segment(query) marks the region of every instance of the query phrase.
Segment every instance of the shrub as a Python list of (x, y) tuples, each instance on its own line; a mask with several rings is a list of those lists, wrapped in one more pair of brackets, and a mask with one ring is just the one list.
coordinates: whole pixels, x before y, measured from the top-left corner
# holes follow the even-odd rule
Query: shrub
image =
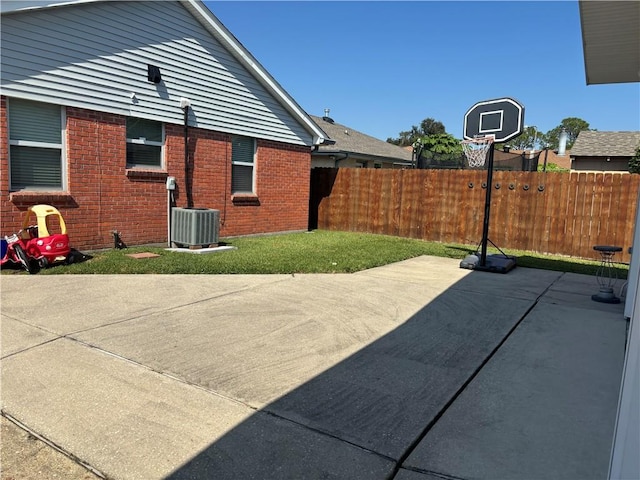
[(629, 172), (632, 173), (640, 173), (640, 146), (639, 144), (636, 148), (634, 156), (630, 159), (629, 164)]

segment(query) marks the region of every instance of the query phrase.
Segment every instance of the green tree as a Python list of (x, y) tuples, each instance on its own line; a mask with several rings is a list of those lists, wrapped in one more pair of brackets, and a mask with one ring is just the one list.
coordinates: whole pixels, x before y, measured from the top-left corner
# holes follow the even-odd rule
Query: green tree
[(420, 126), (412, 126), (410, 130), (406, 131), (401, 131), (398, 138), (388, 138), (386, 142), (401, 146), (408, 146), (413, 145), (416, 141), (425, 136), (436, 134), (445, 134), (445, 128), (442, 123), (432, 118), (425, 118), (420, 124)]
[[(505, 144), (511, 148), (517, 150), (533, 150), (537, 149), (541, 139), (542, 134), (533, 126), (526, 126), (523, 130), (522, 134), (517, 137), (510, 140)], [(499, 148), (504, 144), (496, 145)]]
[(593, 130), (589, 128), (589, 123), (579, 118), (573, 117), (569, 117), (564, 119), (563, 119), (559, 125), (545, 134), (541, 136), (542, 143), (548, 144), (551, 149), (558, 149), (561, 131), (565, 130), (567, 134), (567, 140), (566, 149), (571, 149), (580, 131)]
[(640, 146), (639, 144), (636, 148), (634, 156), (630, 159), (629, 164), (629, 172), (632, 173), (640, 173)]
[[(438, 133), (424, 136), (416, 140), (413, 145), (415, 155), (417, 159), (426, 159), (444, 162), (460, 160), (463, 156), (463, 152), (461, 142), (452, 135), (447, 133)], [(422, 163), (419, 160), (418, 164)]]
[(440, 134), (445, 134), (446, 132), (444, 125), (440, 122), (432, 118), (426, 118), (421, 122), (420, 127), (421, 134), (425, 136)]

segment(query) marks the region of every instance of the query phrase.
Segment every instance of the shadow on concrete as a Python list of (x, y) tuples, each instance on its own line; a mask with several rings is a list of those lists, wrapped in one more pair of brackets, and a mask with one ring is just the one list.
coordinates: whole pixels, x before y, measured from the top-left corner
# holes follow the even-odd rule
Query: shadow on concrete
[[(556, 317), (548, 303), (543, 318), (554, 320), (544, 322), (533, 320), (525, 326), (540, 298), (562, 274), (518, 268), (506, 275), (473, 271), (443, 292), (394, 330), (256, 412), (169, 476), (171, 480), (196, 478), (255, 479), (325, 479), (448, 478), (463, 478), (455, 466), (447, 471), (431, 471), (430, 460), (419, 459), (407, 470), (400, 468), (462, 393), (517, 330), (523, 330), (513, 349), (525, 349), (530, 375), (542, 381), (558, 382), (555, 372), (562, 371), (561, 378), (585, 378), (567, 395), (554, 398), (554, 391), (542, 388), (545, 408), (556, 409), (550, 429), (564, 428), (564, 434), (556, 439), (538, 424), (532, 432), (520, 431), (534, 393), (512, 373), (499, 381), (512, 383), (509, 414), (518, 418), (511, 426), (491, 418), (496, 427), (487, 429), (482, 414), (468, 424), (453, 422), (457, 430), (451, 434), (459, 446), (471, 438), (470, 446), (482, 445), (482, 451), (467, 451), (466, 467), (482, 466), (485, 472), (509, 471), (513, 478), (541, 478), (552, 473), (559, 478), (597, 478), (606, 473), (609, 455), (608, 445), (613, 432), (624, 343), (624, 329), (618, 325), (617, 336), (590, 334), (586, 337), (570, 333), (585, 328), (574, 321), (567, 326), (565, 317), (581, 318), (587, 310), (567, 306)], [(559, 347), (577, 358), (569, 365), (548, 365), (548, 351), (538, 345), (556, 337), (554, 328), (563, 330)], [(594, 352), (581, 340), (607, 345), (596, 352), (609, 357), (601, 361), (603, 368), (613, 370), (590, 377), (591, 364), (580, 358)], [(521, 451), (507, 459), (491, 449), (492, 435), (506, 438)], [(499, 404), (500, 399), (491, 397), (491, 392), (501, 390), (478, 381), (478, 402)], [(535, 458), (544, 458), (551, 448), (559, 462), (540, 462), (542, 473), (530, 470)], [(598, 422), (590, 421), (594, 402), (611, 415)], [(612, 330), (596, 316), (587, 328)], [(561, 412), (568, 408), (572, 413), (563, 425)], [(446, 438), (440, 438), (442, 450), (446, 452)], [(464, 408), (475, 409), (473, 398)], [(507, 357), (499, 361), (512, 364), (514, 359)], [(474, 437), (487, 434), (487, 442)], [(540, 422), (539, 415), (530, 420)]]

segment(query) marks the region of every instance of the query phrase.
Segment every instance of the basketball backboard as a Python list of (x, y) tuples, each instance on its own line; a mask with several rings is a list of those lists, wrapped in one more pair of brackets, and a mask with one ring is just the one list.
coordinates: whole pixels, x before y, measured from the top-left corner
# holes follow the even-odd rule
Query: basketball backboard
[(524, 125), (524, 107), (514, 99), (508, 98), (502, 98), (500, 99), (490, 100), (479, 102), (472, 106), (466, 113), (464, 117), (464, 131), (463, 135), (466, 141), (478, 136), (495, 135), (494, 142), (504, 142), (516, 137), (522, 133)]

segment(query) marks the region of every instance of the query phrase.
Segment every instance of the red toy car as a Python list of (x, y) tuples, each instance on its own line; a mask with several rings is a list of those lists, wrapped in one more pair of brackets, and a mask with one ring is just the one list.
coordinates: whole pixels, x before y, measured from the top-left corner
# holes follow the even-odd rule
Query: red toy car
[[(66, 232), (66, 225), (60, 212), (53, 206), (41, 204), (29, 207), (25, 214), (21, 231), (16, 234), (6, 237), (2, 241), (2, 256), (1, 265), (6, 262), (21, 263), (28, 272), (33, 273), (31, 261), (36, 261), (42, 269), (59, 262), (68, 262), (71, 258), (70, 253), (69, 238)], [(27, 258), (25, 262), (24, 253)]]

